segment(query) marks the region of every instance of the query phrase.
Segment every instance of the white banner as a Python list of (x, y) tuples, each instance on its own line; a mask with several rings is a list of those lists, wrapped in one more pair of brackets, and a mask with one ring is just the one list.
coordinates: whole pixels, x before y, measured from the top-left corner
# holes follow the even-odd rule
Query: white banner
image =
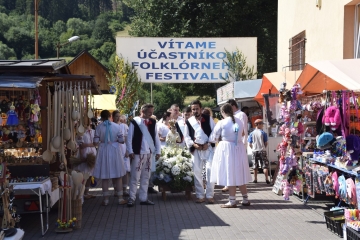
[(224, 82), (223, 78), (227, 78), (228, 74), (228, 69), (223, 60), (226, 59), (225, 49), (230, 52), (235, 52), (237, 47), (246, 57), (246, 62), (249, 67), (254, 66), (254, 71), (257, 72), (257, 38), (253, 37), (245, 38), (159, 38), (137, 37), (116, 37), (116, 52), (118, 56), (122, 56), (137, 69), (142, 81), (146, 83), (211, 83)]

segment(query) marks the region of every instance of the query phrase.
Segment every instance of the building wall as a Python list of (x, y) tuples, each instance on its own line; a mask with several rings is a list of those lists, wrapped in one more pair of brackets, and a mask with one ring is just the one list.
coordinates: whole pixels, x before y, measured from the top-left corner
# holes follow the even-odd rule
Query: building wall
[(310, 62), (326, 60), (335, 60), (347, 58), (353, 58), (353, 40), (354, 36), (353, 32), (354, 26), (354, 5), (360, 2), (360, 0), (356, 0), (352, 1), (348, 0), (321, 0), (321, 8), (316, 7), (316, 0), (278, 0), (278, 71), (282, 71), (282, 68), (289, 65), (289, 39), (301, 32), (306, 30), (305, 62)]
[(108, 91), (109, 89), (108, 81), (106, 78), (106, 74), (107, 72), (95, 61), (89, 56), (86, 54), (84, 54), (80, 56), (70, 65), (69, 64), (69, 68), (72, 74), (79, 75), (90, 75), (94, 76), (95, 80), (99, 87), (101, 91)]

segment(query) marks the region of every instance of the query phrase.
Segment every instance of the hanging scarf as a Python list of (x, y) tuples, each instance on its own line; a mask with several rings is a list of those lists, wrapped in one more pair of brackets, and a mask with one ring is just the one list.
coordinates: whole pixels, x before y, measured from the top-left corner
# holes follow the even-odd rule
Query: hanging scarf
[(108, 143), (108, 134), (110, 137), (110, 142), (112, 138), (110, 129), (111, 123), (109, 120), (106, 120), (103, 122), (106, 127), (105, 136), (105, 143)]

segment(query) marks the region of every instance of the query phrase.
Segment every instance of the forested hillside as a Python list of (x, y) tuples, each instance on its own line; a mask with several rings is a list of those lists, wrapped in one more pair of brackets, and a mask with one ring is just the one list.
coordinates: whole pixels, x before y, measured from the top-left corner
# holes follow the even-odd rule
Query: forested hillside
[[(56, 58), (56, 45), (58, 42), (63, 43), (72, 36), (81, 36), (79, 40), (61, 48), (59, 57), (74, 56), (83, 50), (87, 50), (105, 65), (109, 65), (109, 60), (111, 56), (115, 51), (115, 38), (116, 32), (122, 30), (129, 20), (131, 10), (118, 0), (39, 0), (39, 58)], [(35, 0), (0, 0), (0, 59), (34, 59), (34, 37), (35, 33), (34, 26), (34, 8)]]

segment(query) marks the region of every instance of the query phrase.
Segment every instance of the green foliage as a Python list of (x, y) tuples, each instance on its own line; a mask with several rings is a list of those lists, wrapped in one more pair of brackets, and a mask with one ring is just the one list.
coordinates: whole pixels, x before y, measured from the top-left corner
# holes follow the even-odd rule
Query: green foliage
[(129, 114), (131, 108), (136, 101), (140, 100), (141, 103), (143, 103), (143, 99), (141, 99), (141, 95), (139, 95), (139, 90), (142, 84), (136, 69), (132, 68), (131, 64), (126, 61), (121, 57), (116, 57), (113, 63), (110, 67), (109, 72), (109, 76), (107, 76), (109, 83), (109, 87), (115, 87), (116, 101), (115, 103), (117, 108), (121, 114)]
[(33, 49), (31, 45), (27, 44), (28, 42), (32, 41), (32, 39), (29, 32), (22, 28), (18, 27), (10, 27), (9, 31), (4, 34), (4, 36), (7, 41), (7, 45), (11, 48), (13, 48), (15, 52), (18, 59), (22, 59), (20, 58), (25, 54), (29, 52)]
[(228, 78), (224, 78), (228, 83), (230, 80), (239, 81), (252, 79), (256, 76), (256, 72), (254, 72), (254, 66), (250, 67), (247, 65), (246, 60), (247, 59), (245, 55), (238, 49), (237, 48), (235, 52), (230, 52), (225, 49), (226, 57), (227, 58), (223, 60), (226, 65), (227, 65), (228, 69)]
[(11, 48), (10, 48), (5, 44), (0, 41), (0, 59), (4, 59), (9, 60), (7, 59), (12, 59), (16, 58), (16, 54), (14, 50)]

